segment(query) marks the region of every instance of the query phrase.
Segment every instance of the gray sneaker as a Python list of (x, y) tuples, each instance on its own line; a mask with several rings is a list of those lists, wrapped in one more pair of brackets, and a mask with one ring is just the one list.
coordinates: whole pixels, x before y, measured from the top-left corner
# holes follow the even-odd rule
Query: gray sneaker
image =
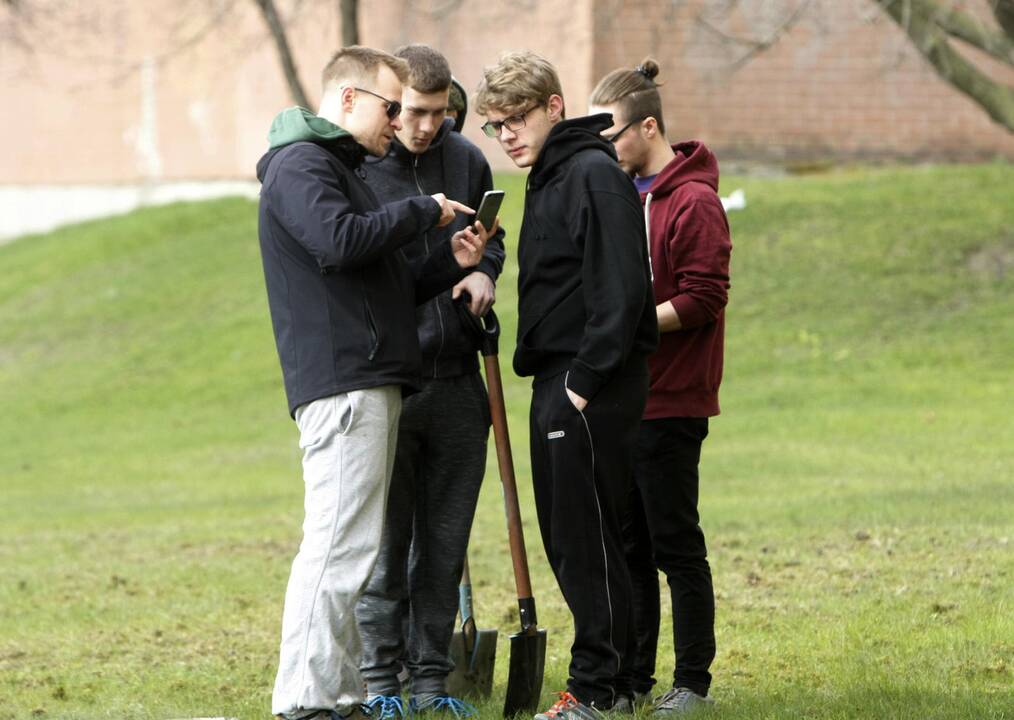
[(632, 714), (634, 711), (634, 705), (630, 698), (624, 695), (618, 695), (613, 705), (609, 708), (595, 708), (607, 714)]
[(661, 717), (687, 715), (714, 705), (714, 700), (710, 695), (702, 696), (684, 687), (677, 687), (669, 690), (654, 701), (651, 713), (655, 717)]

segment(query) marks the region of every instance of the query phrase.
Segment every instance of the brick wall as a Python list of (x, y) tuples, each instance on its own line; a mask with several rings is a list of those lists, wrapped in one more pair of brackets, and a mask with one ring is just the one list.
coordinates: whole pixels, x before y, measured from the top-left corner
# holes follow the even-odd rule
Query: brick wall
[[(934, 158), (974, 159), (1001, 156), (1014, 159), (1014, 135), (992, 122), (978, 106), (940, 79), (894, 23), (869, 0), (813, 0), (796, 24), (771, 47), (739, 66), (735, 63), (750, 49), (729, 38), (767, 38), (788, 16), (799, 0), (741, 0), (735, 13), (721, 12), (722, 3), (693, 0), (683, 1), (644, 0), (637, 2), (599, 2), (596, 12), (596, 48), (593, 73), (598, 78), (618, 66), (634, 67), (648, 53), (660, 61), (667, 129), (671, 138), (700, 138), (726, 156), (772, 160)], [(1014, 71), (987, 62), (994, 76), (1014, 86)], [(982, 3), (967, 2), (974, 9), (982, 10)]]
[[(670, 138), (702, 138), (727, 158), (785, 160), (1014, 157), (1014, 135), (992, 123), (981, 109), (942, 81), (908, 43), (906, 36), (868, 0), (810, 0), (809, 10), (779, 42), (737, 69), (732, 65), (743, 49), (716, 34), (765, 36), (798, 0), (514, 0), (363, 0), (362, 41), (389, 49), (408, 41), (429, 42), (445, 52), (467, 89), (474, 89), (483, 66), (494, 62), (503, 50), (531, 48), (558, 64), (571, 117), (586, 111), (588, 94), (599, 77), (617, 66), (633, 67), (648, 53), (659, 59)], [(77, 6), (79, 18), (54, 23), (31, 58), (0, 41), (0, 129), (6, 142), (0, 161), (0, 184), (111, 183), (250, 177), (274, 113), (291, 104), (271, 41), (251, 2), (236, 2), (226, 22), (206, 30), (209, 3), (197, 0), (98, 0)], [(336, 1), (303, 0), (289, 30), (300, 71), (312, 99), (319, 96), (319, 71), (340, 38)], [(472, 115), (465, 130), (498, 168), (513, 167), (495, 144), (477, 132), (481, 119)], [(1014, 86), (1014, 70), (992, 66), (994, 74)], [(965, 0), (964, 5), (981, 12), (986, 0)], [(9, 12), (0, 6), (0, 35)], [(731, 15), (718, 11), (732, 4), (739, 8)], [(288, 13), (293, 0), (278, 0)]]

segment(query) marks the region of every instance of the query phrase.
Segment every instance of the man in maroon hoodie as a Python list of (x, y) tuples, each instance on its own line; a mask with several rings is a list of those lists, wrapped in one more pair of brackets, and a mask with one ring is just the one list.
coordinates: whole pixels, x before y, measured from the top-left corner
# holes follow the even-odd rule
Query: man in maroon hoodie
[(601, 133), (615, 145), (620, 166), (631, 175), (641, 196), (648, 238), (660, 342), (658, 349), (649, 359), (650, 391), (638, 438), (635, 480), (624, 530), (625, 550), (634, 588), (635, 642), (625, 663), (636, 697), (647, 698), (652, 688), (660, 617), (657, 568), (664, 572), (671, 590), (676, 661), (674, 685), (654, 701), (653, 716), (681, 715), (711, 703), (709, 669), (715, 655), (713, 585), (698, 513), (698, 467), (702, 443), (708, 432), (708, 418), (719, 413), (718, 392), (722, 374), (725, 314), (729, 286), (730, 232), (719, 196), (717, 158), (701, 142), (691, 141), (670, 146), (666, 138), (658, 89), (654, 80), (659, 65), (647, 59), (634, 70), (617, 69), (602, 79), (591, 95), (592, 112), (611, 112), (614, 125)]

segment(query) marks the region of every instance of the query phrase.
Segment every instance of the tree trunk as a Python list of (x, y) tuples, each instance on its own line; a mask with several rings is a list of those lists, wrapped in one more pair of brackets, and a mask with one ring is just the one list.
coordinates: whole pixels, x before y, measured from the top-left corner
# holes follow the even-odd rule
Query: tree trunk
[(279, 57), (290, 93), (295, 104), (305, 108), (310, 108), (310, 103), (300, 80), (284, 27), (279, 16), (273, 0), (254, 0), (261, 12), (276, 45)]
[(1005, 32), (1009, 39), (1014, 40), (1014, 0), (994, 0), (993, 11), (995, 17), (998, 23)]
[(358, 18), (358, 0), (340, 0), (342, 46), (359, 45)]
[[(951, 47), (948, 34), (937, 20), (946, 18), (946, 12), (933, 0), (876, 0), (881, 7), (907, 34), (915, 47), (932, 65), (940, 77), (973, 100), (997, 123), (1014, 133), (1014, 89), (992, 79)], [(1010, 11), (1011, 0), (998, 0), (996, 8), (998, 16), (1004, 11)]]

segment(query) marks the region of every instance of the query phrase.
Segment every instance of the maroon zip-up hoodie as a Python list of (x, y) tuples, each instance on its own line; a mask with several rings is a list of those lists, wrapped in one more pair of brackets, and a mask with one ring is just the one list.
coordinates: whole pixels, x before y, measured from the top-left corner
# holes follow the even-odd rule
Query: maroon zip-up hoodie
[(661, 333), (659, 347), (649, 358), (651, 384), (644, 418), (649, 419), (672, 417), (707, 417), (719, 414), (718, 394), (723, 368), (725, 309), (728, 297), (731, 242), (727, 218), (717, 193), (719, 172), (716, 157), (700, 142), (690, 141), (673, 145), (676, 156), (657, 176), (647, 192), (641, 194), (648, 230), (655, 303), (671, 302), (681, 321), (681, 330)]

